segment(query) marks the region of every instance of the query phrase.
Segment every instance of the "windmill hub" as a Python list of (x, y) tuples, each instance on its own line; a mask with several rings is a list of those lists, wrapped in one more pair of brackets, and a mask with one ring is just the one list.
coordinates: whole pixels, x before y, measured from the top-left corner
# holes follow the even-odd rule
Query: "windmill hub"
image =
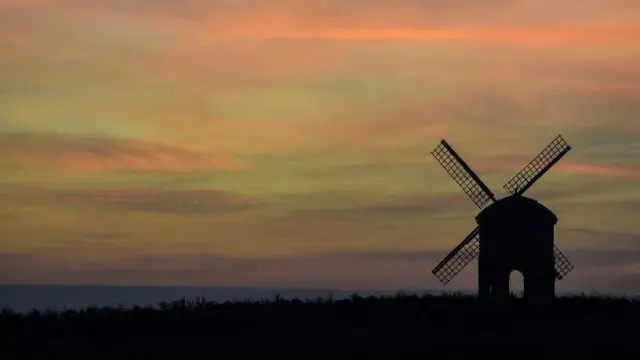
[(499, 200), (494, 194), (445, 140), (441, 141), (432, 154), (478, 207), (482, 209), (485, 204), (491, 203), (476, 216), (477, 227), (438, 264), (432, 271), (444, 285), (452, 279), (474, 259), (478, 258), (478, 274), (479, 296), (486, 299), (502, 299), (509, 296), (509, 276), (512, 270), (519, 270), (524, 276), (524, 299), (547, 300), (555, 297), (555, 281), (561, 279), (572, 270), (573, 266), (566, 257), (554, 244), (554, 228), (558, 220), (553, 212), (535, 200), (522, 195), (568, 152), (572, 149), (561, 136), (557, 137), (529, 163), (503, 186), (511, 195)]

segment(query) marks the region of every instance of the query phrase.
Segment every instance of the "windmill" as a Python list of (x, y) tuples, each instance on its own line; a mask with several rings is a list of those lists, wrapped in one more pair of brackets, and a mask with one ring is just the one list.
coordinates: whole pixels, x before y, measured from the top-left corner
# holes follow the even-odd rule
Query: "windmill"
[(477, 227), (466, 236), (431, 272), (445, 285), (473, 260), (478, 257), (478, 296), (483, 299), (502, 299), (509, 296), (509, 276), (513, 270), (521, 271), (524, 279), (524, 299), (545, 300), (555, 297), (555, 280), (560, 280), (572, 270), (573, 266), (566, 257), (554, 244), (554, 228), (558, 218), (548, 209), (536, 201), (522, 195), (571, 149), (560, 134), (519, 172), (508, 181), (503, 187), (510, 195), (498, 200), (493, 193), (444, 139), (431, 153), (435, 158), (471, 199), (482, 210), (476, 217)]

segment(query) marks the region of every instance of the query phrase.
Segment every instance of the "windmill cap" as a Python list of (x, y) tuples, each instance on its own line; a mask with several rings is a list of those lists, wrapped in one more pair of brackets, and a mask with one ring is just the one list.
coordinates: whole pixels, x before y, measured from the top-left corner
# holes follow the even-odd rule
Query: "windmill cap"
[(520, 219), (527, 219), (527, 221), (548, 222), (553, 224), (557, 223), (558, 219), (556, 215), (549, 209), (535, 200), (524, 196), (509, 196), (499, 200), (482, 210), (476, 217), (476, 223), (483, 223), (497, 221), (504, 221)]

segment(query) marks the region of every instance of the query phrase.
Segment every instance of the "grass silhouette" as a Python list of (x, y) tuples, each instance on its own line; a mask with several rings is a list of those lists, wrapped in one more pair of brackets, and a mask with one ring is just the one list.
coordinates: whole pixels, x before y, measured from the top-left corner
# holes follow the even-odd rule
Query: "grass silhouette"
[[(256, 301), (215, 302), (202, 299), (160, 303), (154, 307), (101, 307), (59, 311), (33, 311), (22, 315), (6, 309), (0, 312), (0, 335), (7, 343), (23, 344), (22, 349), (35, 349), (24, 344), (38, 341), (56, 345), (49, 351), (77, 351), (81, 343), (91, 343), (94, 350), (108, 338), (109, 349), (144, 348), (147, 354), (156, 350), (158, 359), (167, 354), (163, 348), (178, 340), (182, 345), (178, 347), (182, 353), (201, 348), (221, 354), (265, 355), (271, 351), (291, 351), (301, 345), (315, 356), (335, 349), (357, 352), (371, 358), (406, 352), (425, 352), (450, 355), (472, 346), (521, 344), (544, 350), (543, 358), (553, 358), (567, 352), (569, 357), (591, 354), (599, 348), (626, 352), (635, 351), (637, 339), (635, 328), (640, 322), (640, 300), (584, 295), (559, 298), (549, 304), (529, 304), (515, 297), (502, 304), (482, 303), (473, 296), (453, 294), (419, 296), (399, 293), (395, 296), (369, 297), (354, 295), (348, 299), (336, 300), (329, 297), (305, 300), (275, 298)], [(518, 358), (529, 358), (533, 353), (522, 353)], [(270, 344), (267, 348), (251, 344)]]

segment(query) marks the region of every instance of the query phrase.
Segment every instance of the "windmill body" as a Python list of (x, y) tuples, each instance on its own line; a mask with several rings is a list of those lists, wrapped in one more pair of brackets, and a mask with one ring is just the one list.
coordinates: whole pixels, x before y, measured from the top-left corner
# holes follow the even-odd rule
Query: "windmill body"
[(479, 230), (478, 283), (478, 294), (481, 299), (490, 300), (504, 300), (510, 295), (509, 282), (511, 271), (519, 271), (524, 277), (524, 299), (538, 301), (547, 301), (554, 298), (556, 278), (554, 252), (554, 228), (558, 219), (553, 212), (535, 200), (517, 195), (498, 200), (480, 212), (476, 218)]
[(479, 297), (490, 300), (504, 299), (509, 296), (509, 278), (512, 271), (520, 271), (524, 278), (524, 299), (544, 301), (555, 297), (555, 281), (560, 280), (574, 268), (562, 252), (554, 245), (554, 228), (558, 220), (555, 214), (535, 200), (521, 196), (568, 152), (572, 149), (561, 136), (557, 137), (520, 171), (503, 186), (510, 195), (498, 200), (494, 194), (445, 140), (441, 141), (432, 154), (475, 204), (482, 210), (476, 218), (478, 226), (473, 230), (431, 271), (443, 284), (447, 284), (474, 259), (478, 258), (478, 277)]

